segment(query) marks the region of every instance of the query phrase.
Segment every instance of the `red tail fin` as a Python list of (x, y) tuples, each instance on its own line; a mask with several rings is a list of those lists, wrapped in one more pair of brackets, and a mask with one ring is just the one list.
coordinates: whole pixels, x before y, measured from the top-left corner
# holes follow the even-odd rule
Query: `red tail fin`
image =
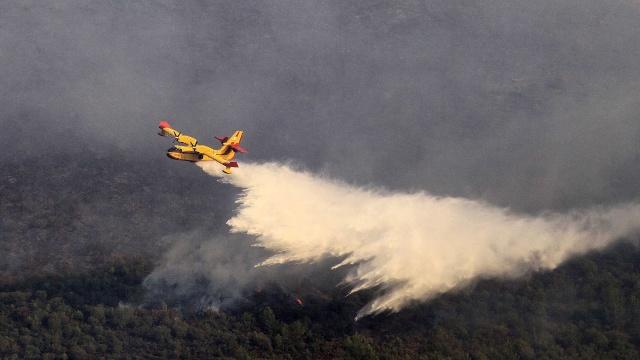
[(240, 144), (231, 144), (233, 145), (228, 145), (233, 149), (241, 153), (247, 153), (247, 150), (239, 145)]
[(228, 162), (224, 164), (225, 166), (229, 167), (233, 167), (237, 168), (238, 167), (238, 163), (234, 161), (230, 162)]
[(159, 124), (159, 128), (163, 129), (165, 128), (169, 128), (171, 127), (168, 121), (164, 120), (161, 120)]

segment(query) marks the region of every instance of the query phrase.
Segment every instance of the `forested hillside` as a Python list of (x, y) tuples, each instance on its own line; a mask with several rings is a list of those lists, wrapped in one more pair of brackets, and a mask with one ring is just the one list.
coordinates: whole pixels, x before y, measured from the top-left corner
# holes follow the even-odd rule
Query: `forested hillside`
[(229, 357), (234, 358), (461, 358), (637, 358), (640, 345), (640, 251), (628, 241), (601, 252), (577, 258), (551, 272), (535, 273), (524, 279), (504, 280), (488, 279), (394, 314), (383, 314), (354, 321), (356, 313), (374, 294), (364, 291), (348, 296), (348, 287), (335, 286), (342, 276), (322, 280), (318, 275), (298, 279), (294, 289), (276, 281), (257, 288), (244, 288), (240, 297), (220, 310), (191, 304), (193, 294), (172, 294), (172, 287), (150, 289), (142, 284), (172, 242), (164, 236), (196, 228), (212, 234), (226, 234), (224, 223), (233, 206), (233, 189), (201, 174), (198, 169), (168, 162), (164, 168), (122, 157), (107, 156), (91, 162), (91, 155), (57, 163), (38, 158), (4, 163), (0, 181), (2, 245), (0, 303), (0, 353), (2, 358), (98, 358), (102, 357), (189, 358)]
[(63, 275), (39, 277), (2, 286), (0, 293), (0, 353), (3, 358), (163, 358), (327, 358), (370, 359), (463, 358), (486, 359), (513, 358), (533, 359), (588, 358), (634, 359), (640, 356), (640, 252), (634, 245), (620, 244), (601, 253), (594, 253), (574, 260), (551, 272), (536, 273), (524, 280), (484, 280), (464, 290), (439, 297), (430, 302), (415, 305), (396, 314), (383, 314), (354, 322), (353, 317), (371, 294), (361, 293), (347, 297), (338, 287), (333, 293), (307, 295), (302, 306), (291, 299), (291, 295), (274, 285), (251, 294), (244, 305), (220, 311), (179, 311), (146, 297), (141, 281), (150, 270), (149, 264), (141, 260), (120, 261), (84, 274), (68, 273)]
[(63, 270), (78, 271), (94, 267), (116, 257), (137, 256), (153, 259), (162, 254), (168, 245), (163, 236), (196, 228), (213, 230), (224, 224), (225, 215), (233, 204), (230, 191), (216, 191), (220, 186), (209, 177), (202, 176), (196, 167), (168, 162), (161, 152), (157, 157), (164, 166), (159, 166), (150, 159), (144, 161), (132, 159), (125, 154), (104, 156), (97, 154), (85, 145), (73, 145), (81, 151), (73, 154), (59, 153), (45, 157), (37, 156), (3, 160), (0, 164), (0, 254), (0, 282), (23, 277), (30, 274), (53, 273)]

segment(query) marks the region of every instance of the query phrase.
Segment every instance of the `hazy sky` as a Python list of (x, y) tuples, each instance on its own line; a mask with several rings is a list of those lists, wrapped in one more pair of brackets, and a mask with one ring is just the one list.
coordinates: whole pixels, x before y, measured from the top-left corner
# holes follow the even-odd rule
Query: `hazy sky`
[(0, 1), (0, 122), (5, 128), (1, 139), (10, 143), (11, 150), (45, 154), (71, 150), (78, 136), (96, 142), (93, 147), (157, 158), (169, 146), (154, 134), (158, 120), (165, 118), (203, 142), (238, 128), (246, 129), (247, 160), (286, 160), (354, 182), (404, 190), (424, 189), (437, 194), (473, 197), (522, 210), (538, 210), (624, 201), (638, 197), (640, 145), (640, 6), (636, 1), (566, 0), (511, 0), (357, 1), (321, 0), (133, 1), (69, 1)]

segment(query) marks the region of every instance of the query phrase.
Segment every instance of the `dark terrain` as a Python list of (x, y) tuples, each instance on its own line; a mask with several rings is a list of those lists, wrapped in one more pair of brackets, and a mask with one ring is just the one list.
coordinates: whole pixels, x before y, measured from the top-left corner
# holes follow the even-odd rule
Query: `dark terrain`
[(345, 297), (342, 291), (304, 297), (304, 305), (296, 304), (290, 295), (276, 285), (248, 296), (243, 306), (223, 311), (179, 311), (164, 304), (146, 305), (141, 281), (151, 268), (141, 260), (123, 260), (80, 274), (71, 273), (33, 278), (0, 287), (0, 353), (3, 358), (83, 359), (88, 358), (276, 358), (414, 359), (418, 358), (487, 359), (589, 359), (636, 359), (640, 343), (640, 251), (634, 246), (622, 244), (603, 252), (576, 259), (552, 272), (536, 274), (525, 280), (517, 281), (485, 280), (460, 293), (442, 296), (428, 303), (415, 305), (396, 314), (384, 314), (354, 322), (352, 317), (368, 298), (368, 293)]
[(366, 291), (346, 297), (347, 287), (337, 286), (338, 274), (320, 284), (314, 277), (299, 279), (295, 289), (274, 281), (260, 288), (243, 288), (241, 298), (219, 311), (190, 305), (187, 298), (172, 298), (170, 294), (149, 293), (143, 282), (170, 245), (165, 235), (197, 229), (226, 233), (225, 221), (233, 208), (234, 190), (187, 164), (168, 162), (138, 162), (123, 156), (98, 156), (89, 152), (83, 156), (57, 163), (43, 157), (4, 163), (0, 185), (0, 235), (2, 284), (0, 288), (0, 355), (4, 358), (216, 358), (407, 358), (464, 358), (485, 359), (508, 358), (542, 359), (547, 358), (637, 358), (640, 344), (640, 250), (627, 241), (573, 260), (553, 271), (538, 273), (516, 280), (484, 279), (468, 288), (408, 308), (396, 314), (383, 314), (354, 322), (355, 313), (373, 296)]
[(4, 161), (1, 165), (0, 196), (0, 252), (5, 255), (0, 259), (0, 278), (5, 281), (34, 274), (55, 273), (61, 270), (84, 271), (116, 258), (133, 256), (153, 260), (163, 253), (167, 245), (163, 240), (164, 235), (200, 228), (211, 229), (224, 225), (225, 218), (219, 216), (233, 205), (231, 188), (220, 191), (220, 185), (193, 166), (165, 161), (164, 156), (156, 158), (160, 163), (132, 160), (124, 154), (117, 156), (99, 156), (82, 147), (80, 154), (39, 157)]

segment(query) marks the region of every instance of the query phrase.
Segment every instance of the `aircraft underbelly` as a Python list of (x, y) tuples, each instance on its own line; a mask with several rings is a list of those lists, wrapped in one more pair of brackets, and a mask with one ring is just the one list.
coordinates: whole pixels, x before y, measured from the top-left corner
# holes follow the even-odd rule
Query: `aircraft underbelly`
[(176, 160), (189, 161), (194, 162), (201, 161), (199, 154), (193, 153), (172, 152), (167, 152), (167, 156), (171, 158)]

